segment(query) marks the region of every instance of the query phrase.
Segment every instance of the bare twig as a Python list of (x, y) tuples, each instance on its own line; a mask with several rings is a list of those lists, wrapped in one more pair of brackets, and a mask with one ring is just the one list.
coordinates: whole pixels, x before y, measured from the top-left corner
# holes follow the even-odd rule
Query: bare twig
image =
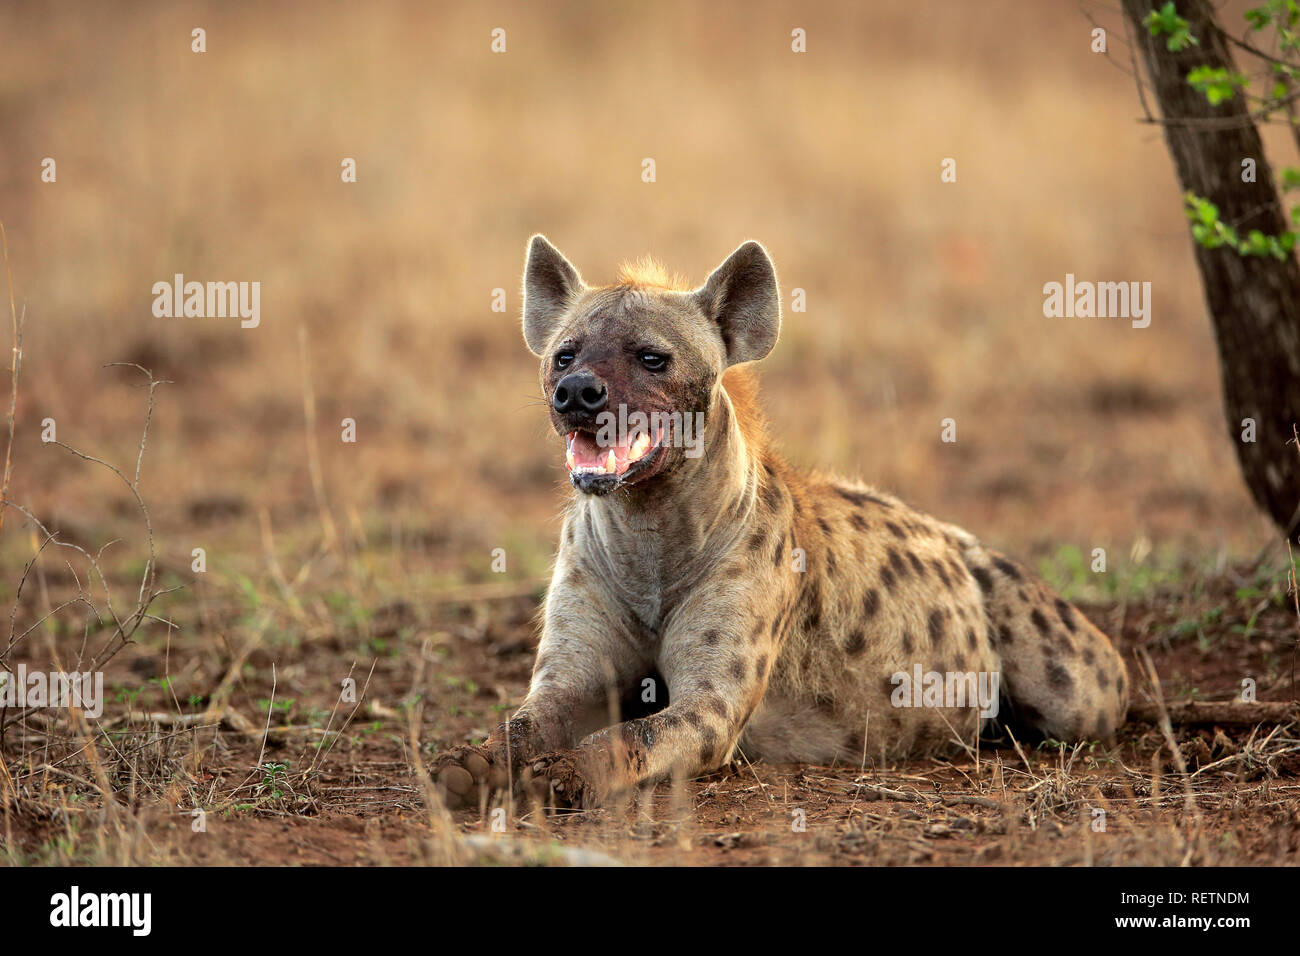
[(1291, 702), (1281, 702), (1194, 701), (1164, 704), (1163, 710), (1158, 705), (1136, 703), (1130, 706), (1128, 714), (1130, 720), (1149, 723), (1159, 726), (1163, 717), (1167, 717), (1171, 723), (1177, 725), (1218, 724), (1228, 726), (1250, 726), (1261, 723), (1284, 723), (1300, 719), (1300, 707)]

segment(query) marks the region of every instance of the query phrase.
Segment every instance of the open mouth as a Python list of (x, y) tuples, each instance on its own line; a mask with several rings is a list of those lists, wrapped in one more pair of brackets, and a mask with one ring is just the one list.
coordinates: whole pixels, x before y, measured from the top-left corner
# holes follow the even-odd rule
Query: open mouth
[(661, 456), (663, 432), (662, 428), (654, 440), (646, 431), (627, 436), (620, 442), (612, 444), (601, 444), (594, 433), (582, 430), (570, 431), (566, 437), (566, 463), (572, 483), (581, 490), (602, 493), (620, 485), (634, 481), (648, 473)]

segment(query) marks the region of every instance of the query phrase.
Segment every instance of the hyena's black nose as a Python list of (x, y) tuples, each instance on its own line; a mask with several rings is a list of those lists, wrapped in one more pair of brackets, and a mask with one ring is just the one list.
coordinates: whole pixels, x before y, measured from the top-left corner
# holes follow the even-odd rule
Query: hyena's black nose
[(570, 374), (561, 379), (556, 386), (552, 398), (553, 409), (558, 413), (564, 414), (576, 412), (595, 414), (605, 409), (608, 404), (608, 391), (606, 385), (589, 370)]

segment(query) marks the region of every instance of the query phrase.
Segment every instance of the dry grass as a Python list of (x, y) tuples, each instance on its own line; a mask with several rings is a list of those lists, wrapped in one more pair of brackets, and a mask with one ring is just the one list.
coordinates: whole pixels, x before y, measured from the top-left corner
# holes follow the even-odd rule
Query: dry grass
[[(1150, 652), (1168, 700), (1230, 698), (1243, 673), (1258, 677), (1262, 700), (1292, 701), (1297, 616), (1281, 557), (1250, 565), (1271, 534), (1242, 491), (1220, 407), (1217, 365), (1168, 159), (1124, 72), (1088, 51), (1090, 21), (1073, 5), (819, 4), (795, 13), (777, 3), (643, 6), (380, 4), (353, 8), (93, 4), (66, 18), (16, 4), (0, 9), (10, 85), (0, 100), (0, 196), (23, 343), (5, 498), (24, 506), (0, 525), (0, 594), (23, 638), (3, 663), (78, 661), (81, 645), (126, 648), (104, 660), (113, 699), (98, 723), (33, 712), (8, 727), (0, 773), (7, 862), (453, 862), (504, 852), (462, 838), (491, 820), (446, 815), (426, 791), (421, 764), (436, 749), (484, 734), (526, 685), (536, 596), (552, 555), (563, 469), (536, 402), (535, 366), (518, 333), (518, 283), (526, 236), (542, 229), (594, 280), (646, 252), (697, 281), (745, 236), (761, 239), (776, 257), (783, 289), (805, 288), (809, 311), (791, 314), (762, 378), (774, 431), (795, 461), (861, 474), (1029, 559), (1040, 559), (1126, 647)], [(526, 854), (582, 845), (630, 862), (1294, 862), (1298, 845), (1295, 727), (1204, 727), (1137, 725), (1113, 748), (1061, 752), (1003, 745), (944, 764), (890, 768), (739, 767), (617, 810), (548, 820), (519, 808)], [(1065, 274), (1152, 281), (1155, 318), (1146, 331), (1108, 320), (1043, 320), (1041, 287)], [(151, 284), (179, 272), (198, 280), (262, 281), (262, 327), (151, 316)], [(104, 363), (133, 363), (163, 382), (142, 468), (140, 373)], [(1070, 553), (1108, 549), (1108, 577), (1072, 576)], [(1091, 3), (1121, 68), (1128, 63), (1117, 19)], [(92, 462), (39, 441), (44, 418)], [(102, 614), (108, 590), (137, 598), (137, 613)], [(789, 53), (791, 27), (808, 29), (809, 54)], [(939, 162), (957, 158), (958, 184), (939, 183)], [(508, 54), (488, 52), (494, 26), (507, 28)], [(58, 160), (58, 183), (38, 181), (43, 156)], [(208, 53), (189, 52), (192, 27), (207, 28)], [(488, 570), (495, 547), (509, 555), (504, 580)], [(958, 420), (958, 444), (938, 441), (945, 417)], [(358, 421), (357, 444), (338, 440), (343, 417)], [(358, 159), (358, 183), (338, 181), (346, 156)], [(1092, 807), (1108, 809), (1108, 833), (1092, 831)], [(645, 156), (657, 159), (657, 183), (640, 181)], [(357, 679), (357, 701), (338, 701), (346, 677)], [(507, 290), (507, 314), (490, 311), (495, 288)], [(804, 810), (809, 830), (790, 830), (791, 810)]]

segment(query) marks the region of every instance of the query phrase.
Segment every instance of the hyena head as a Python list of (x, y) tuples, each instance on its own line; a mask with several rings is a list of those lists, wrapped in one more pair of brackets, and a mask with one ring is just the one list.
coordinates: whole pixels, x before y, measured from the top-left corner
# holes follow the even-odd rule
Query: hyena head
[(566, 440), (566, 460), (573, 485), (585, 494), (604, 495), (616, 489), (650, 482), (703, 453), (704, 426), (720, 398), (720, 378), (729, 366), (761, 359), (771, 351), (779, 334), (781, 314), (777, 279), (771, 259), (760, 244), (751, 240), (738, 247), (697, 290), (679, 289), (654, 269), (626, 269), (616, 285), (586, 286), (576, 268), (541, 234), (531, 238), (525, 265), (523, 331), (529, 349), (541, 358), (541, 382), (554, 428)]

